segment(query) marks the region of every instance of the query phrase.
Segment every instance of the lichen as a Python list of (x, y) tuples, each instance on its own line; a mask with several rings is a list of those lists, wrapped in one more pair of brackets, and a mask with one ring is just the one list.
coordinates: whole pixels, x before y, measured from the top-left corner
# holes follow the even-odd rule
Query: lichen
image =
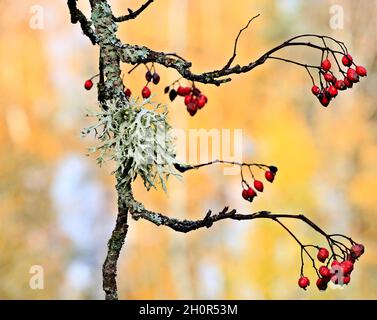
[(134, 64), (147, 58), (149, 54), (149, 50), (147, 48), (138, 46), (132, 46), (126, 45), (123, 49), (119, 51), (122, 61), (125, 62)]
[(82, 131), (82, 136), (86, 136), (93, 131), (100, 142), (97, 146), (90, 148), (90, 152), (97, 153), (97, 162), (101, 165), (108, 161), (112, 160), (116, 162), (116, 167), (113, 173), (118, 172), (127, 172), (127, 175), (121, 177), (117, 184), (129, 184), (138, 176), (142, 178), (145, 186), (148, 190), (152, 187), (156, 188), (160, 184), (166, 192), (166, 182), (170, 175), (179, 176), (174, 168), (175, 158), (175, 148), (174, 141), (170, 133), (170, 126), (167, 121), (167, 108), (159, 104), (155, 104), (150, 99), (142, 100), (132, 99), (127, 102), (120, 100), (112, 100), (106, 101), (99, 112), (90, 112), (90, 115), (96, 117), (98, 122)]

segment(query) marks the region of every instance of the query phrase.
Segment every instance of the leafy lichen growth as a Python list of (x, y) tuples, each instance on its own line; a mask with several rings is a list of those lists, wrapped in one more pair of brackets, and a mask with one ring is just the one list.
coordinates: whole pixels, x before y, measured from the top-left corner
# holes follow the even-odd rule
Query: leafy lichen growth
[(174, 168), (175, 158), (175, 149), (174, 140), (170, 133), (171, 126), (167, 123), (167, 107), (153, 103), (150, 99), (144, 100), (131, 99), (130, 101), (125, 102), (118, 100), (108, 100), (101, 107), (101, 111), (95, 112), (90, 112), (90, 115), (96, 117), (98, 121), (96, 124), (84, 129), (81, 135), (86, 136), (93, 131), (100, 142), (98, 146), (90, 148), (90, 151), (97, 154), (97, 161), (101, 166), (105, 161), (114, 160), (116, 164), (116, 168), (114, 172), (127, 172), (127, 176), (122, 176), (121, 184), (127, 184), (131, 182), (139, 175), (142, 179), (145, 186), (148, 190), (152, 187), (156, 188), (160, 184), (166, 192), (166, 181), (170, 175), (179, 176)]

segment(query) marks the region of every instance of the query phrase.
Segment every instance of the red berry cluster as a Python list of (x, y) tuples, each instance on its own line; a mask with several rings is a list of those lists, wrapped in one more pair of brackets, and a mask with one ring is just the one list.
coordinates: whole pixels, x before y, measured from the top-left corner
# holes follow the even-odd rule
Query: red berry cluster
[[(249, 185), (242, 177), (243, 181), (242, 180), (244, 186), (245, 185), (242, 191), (242, 197), (246, 200), (250, 202), (254, 201), (253, 200), (257, 195), (257, 191), (262, 192), (263, 192), (264, 188), (263, 182), (255, 179), (254, 175), (252, 173), (253, 183), (253, 187), (249, 186)], [(277, 167), (273, 166), (268, 166), (268, 170), (265, 171), (265, 179), (270, 182), (272, 183), (278, 170)]]
[(188, 112), (192, 117), (196, 114), (198, 110), (202, 109), (208, 101), (207, 97), (201, 93), (201, 92), (193, 83), (192, 86), (188, 86), (184, 87), (180, 85), (177, 89), (169, 86), (165, 88), (165, 93), (169, 93), (169, 97), (172, 102), (178, 96), (184, 97), (184, 102), (186, 106)]
[[(367, 75), (367, 70), (362, 66), (356, 66), (351, 55), (349, 54), (344, 54), (341, 60), (343, 65), (348, 68), (346, 71), (341, 69), (340, 65), (336, 59), (335, 54), (334, 56), (340, 72), (343, 79), (338, 79), (331, 70), (332, 64), (328, 58), (324, 59), (321, 63), (319, 75), (320, 75), (320, 87), (319, 87), (313, 83), (311, 91), (318, 99), (323, 106), (327, 107), (332, 99), (333, 99), (338, 95), (339, 91), (343, 91), (349, 88), (352, 88), (355, 83), (359, 82), (360, 78)], [(323, 84), (322, 79), (324, 80), (325, 85)]]
[(153, 71), (153, 73), (148, 69), (147, 73), (146, 71), (145, 77), (147, 81), (147, 83), (143, 88), (141, 94), (142, 92), (142, 97), (145, 99), (149, 98), (151, 95), (151, 91), (148, 86), (150, 82), (151, 82), (156, 85), (160, 82), (160, 75), (155, 71)]
[[(364, 247), (362, 244), (358, 244), (354, 243), (350, 249), (348, 249), (348, 253), (345, 259), (341, 261), (337, 261), (335, 257), (332, 261), (330, 268), (329, 265), (332, 257), (329, 259), (329, 251), (325, 248), (319, 248), (317, 254), (317, 258), (320, 262), (324, 263), (328, 260), (327, 264), (322, 266), (317, 270), (318, 278), (316, 282), (316, 285), (319, 290), (323, 291), (327, 289), (328, 284), (330, 281), (337, 285), (348, 285), (351, 280), (351, 274), (354, 268), (354, 264), (359, 257), (364, 253)], [(310, 281), (307, 277), (302, 275), (299, 279), (298, 282), (299, 287), (306, 289), (310, 285)]]

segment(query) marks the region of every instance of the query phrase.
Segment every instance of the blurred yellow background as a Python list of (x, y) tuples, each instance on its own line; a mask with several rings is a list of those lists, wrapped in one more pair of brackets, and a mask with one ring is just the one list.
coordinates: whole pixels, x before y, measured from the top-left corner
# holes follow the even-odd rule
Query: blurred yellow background
[[(251, 205), (241, 199), (238, 176), (225, 176), (220, 166), (186, 174), (183, 182), (171, 180), (168, 195), (157, 191), (146, 192), (138, 181), (134, 195), (148, 207), (181, 218), (202, 218), (208, 209), (218, 210), (228, 205), (246, 213), (264, 209), (276, 212), (304, 213), (331, 233), (345, 233), (366, 246), (366, 253), (356, 265), (351, 284), (344, 289), (320, 292), (315, 288), (313, 272), (307, 272), (312, 278), (312, 286), (305, 292), (297, 287), (300, 265), (299, 248), (284, 230), (270, 221), (235, 222), (228, 221), (185, 235), (155, 226), (143, 221), (131, 221), (127, 240), (120, 259), (118, 280), (121, 298), (126, 299), (310, 299), (377, 299), (376, 195), (377, 183), (377, 103), (376, 78), (377, 0), (350, 1), (244, 0), (157, 0), (137, 19), (120, 25), (119, 36), (124, 42), (146, 45), (156, 50), (178, 53), (193, 62), (193, 71), (202, 72), (223, 66), (232, 53), (234, 39), (239, 29), (256, 13), (262, 14), (241, 37), (236, 63), (247, 63), (268, 49), (294, 35), (304, 33), (326, 34), (345, 42), (354, 58), (368, 69), (368, 78), (340, 96), (325, 110), (310, 93), (311, 83), (304, 69), (277, 61), (270, 61), (250, 73), (233, 77), (233, 81), (220, 87), (199, 85), (209, 99), (209, 104), (193, 118), (189, 117), (180, 99), (170, 105), (170, 122), (179, 129), (243, 129), (243, 160), (277, 165), (280, 169), (276, 181)], [(93, 157), (86, 156), (87, 148), (96, 142), (92, 139), (82, 139), (79, 131), (93, 121), (85, 117), (86, 109), (96, 109), (96, 92), (83, 90), (83, 82), (98, 72), (98, 48), (91, 45), (78, 26), (71, 24), (66, 1), (29, 0), (21, 1), (1, 0), (0, 5), (0, 281), (0, 299), (64, 299), (103, 298), (101, 272), (107, 241), (115, 221), (116, 201), (111, 165), (98, 168)], [(162, 89), (178, 77), (176, 73), (157, 66), (162, 79), (160, 86), (152, 88), (157, 100), (169, 102)], [(289, 222), (290, 227), (307, 243), (317, 243), (322, 239), (304, 224)], [(29, 287), (30, 267), (38, 264), (44, 269), (44, 290), (34, 290)], [(140, 68), (123, 80), (136, 96), (144, 84), (144, 69)], [(142, 0), (112, 1), (113, 13), (125, 15), (127, 7), (137, 8)], [(317, 58), (310, 49), (300, 51), (287, 49), (284, 56), (306, 62)], [(344, 12), (344, 27), (334, 30), (329, 23), (337, 4)], [(39, 9), (43, 12), (43, 27), (37, 30), (32, 18)], [(88, 1), (81, 0), (77, 4), (89, 15)], [(131, 67), (124, 65), (123, 69), (126, 73)]]

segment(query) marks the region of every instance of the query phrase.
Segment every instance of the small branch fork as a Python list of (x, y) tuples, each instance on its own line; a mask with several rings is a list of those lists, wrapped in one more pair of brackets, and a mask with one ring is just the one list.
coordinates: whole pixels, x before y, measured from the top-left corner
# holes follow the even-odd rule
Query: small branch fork
[(236, 57), (237, 53), (237, 47), (239, 38), (244, 30), (246, 30), (249, 26), (251, 22), (255, 19), (261, 15), (259, 14), (257, 14), (257, 15), (251, 18), (245, 26), (239, 32), (235, 40), (233, 52), (233, 54), (232, 56), (227, 63), (223, 68), (223, 69), (227, 69), (231, 66), (233, 62)]
[(117, 22), (122, 22), (134, 19), (146, 9), (147, 9), (148, 6), (154, 2), (154, 0), (149, 0), (143, 4), (140, 8), (135, 11), (133, 11), (130, 9), (128, 9), (129, 14), (118, 17), (114, 17), (114, 21)]

